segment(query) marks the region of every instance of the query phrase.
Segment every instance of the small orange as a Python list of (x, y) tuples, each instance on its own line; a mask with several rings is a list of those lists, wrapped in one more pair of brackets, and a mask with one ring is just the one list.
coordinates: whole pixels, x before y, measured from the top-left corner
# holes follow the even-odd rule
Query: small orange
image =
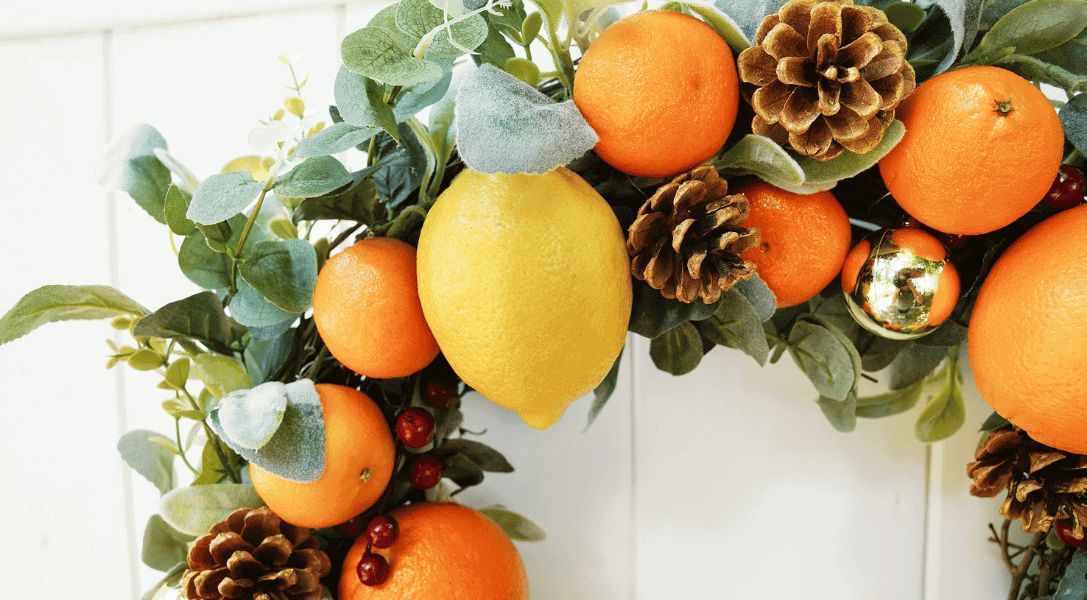
[(364, 376), (375, 378), (392, 378), (406, 376), (421, 370), (437, 356), (439, 348), (424, 318), (418, 294), (415, 247), (396, 239), (380, 237), (362, 240), (331, 257), (322, 268), (318, 276), (313, 296), (313, 318), (319, 333), (332, 355), (345, 366)]
[(1087, 455), (1087, 272), (1087, 204), (1051, 216), (1020, 237), (1000, 257), (983, 282), (972, 313), (968, 331), (969, 356), (979, 393), (998, 413), (1020, 427), (1038, 441), (1067, 452)]
[(637, 12), (610, 25), (586, 50), (575, 73), (573, 101), (600, 139), (593, 150), (614, 168), (631, 175), (654, 177), (674, 175), (696, 166), (712, 157), (725, 143), (735, 123), (739, 96), (737, 73), (731, 50), (723, 38), (705, 23), (693, 17), (668, 10)]
[(529, 584), (524, 564), (513, 542), (495, 522), (481, 512), (459, 504), (442, 502), (423, 502), (397, 508), (390, 513), (399, 525), (399, 537), (388, 550), (371, 549), (386, 558), (390, 566), (389, 577), (383, 584), (371, 587), (361, 583), (356, 572), (357, 566), (367, 549), (367, 535), (359, 536), (345, 558), (339, 582), (337, 598), (343, 600), (385, 599), (406, 600), (467, 599), (476, 600), (528, 600)]
[(814, 297), (838, 276), (851, 245), (852, 234), (848, 216), (831, 192), (825, 191), (805, 195), (788, 192), (758, 179), (748, 179), (736, 187), (732, 193), (745, 195), (750, 203), (750, 213), (743, 226), (747, 228), (759, 228), (761, 232), (761, 244), (745, 253), (740, 257), (755, 264), (759, 276), (776, 296), (778, 308), (797, 305)]
[(1027, 80), (1003, 68), (978, 66), (947, 72), (923, 82), (896, 110), (896, 117), (907, 127), (904, 137), (879, 163), (880, 172), (890, 193), (906, 212), (930, 227), (946, 233), (972, 235), (990, 232), (1012, 223), (1040, 202), (1052, 185), (1062, 160), (1064, 137), (1058, 115), (1045, 95)]
[(322, 405), (325, 430), (325, 470), (319, 479), (309, 483), (302, 483), (279, 477), (253, 464), (249, 465), (251, 479), (258, 494), (279, 517), (296, 526), (314, 528), (334, 526), (349, 520), (374, 504), (385, 489), (393, 473), (395, 448), (390, 429), (381, 410), (368, 396), (353, 388), (331, 384), (316, 384)]

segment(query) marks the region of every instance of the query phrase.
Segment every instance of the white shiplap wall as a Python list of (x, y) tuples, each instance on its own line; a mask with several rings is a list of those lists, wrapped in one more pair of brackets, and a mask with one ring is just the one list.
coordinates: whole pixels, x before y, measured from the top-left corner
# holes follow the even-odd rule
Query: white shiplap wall
[[(574, 404), (563, 421), (543, 433), (525, 427), (516, 416), (478, 397), (466, 401), (467, 428), (488, 431), (485, 440), (506, 453), (518, 472), (489, 476), (485, 485), (460, 496), (469, 505), (503, 504), (529, 515), (550, 530), (546, 543), (519, 545), (529, 569), (534, 599), (792, 598), (968, 600), (1004, 597), (1007, 579), (995, 548), (984, 540), (999, 503), (968, 497), (965, 469), (987, 410), (969, 382), (967, 429), (943, 444), (924, 446), (912, 437), (916, 410), (899, 418), (861, 423), (854, 434), (838, 434), (826, 424), (813, 402), (816, 393), (789, 360), (762, 369), (740, 353), (717, 349), (691, 374), (674, 379), (651, 366), (646, 340), (632, 336), (615, 395), (594, 426), (584, 432), (587, 398)], [(1, 1), (0, 10), (0, 157), (5, 225), (0, 241), (0, 310), (6, 310), (26, 292), (46, 283), (110, 283), (151, 309), (196, 291), (173, 265), (169, 236), (126, 196), (105, 194), (94, 183), (93, 164), (107, 138), (137, 122), (150, 122), (164, 134), (173, 154), (204, 178), (232, 157), (248, 153), (247, 132), (279, 107), (288, 75), (277, 55), (293, 56), (312, 77), (304, 93), (310, 108), (329, 105), (341, 37), (365, 24), (383, 3), (286, 0), (193, 0), (183, 3)], [(122, 465), (114, 446), (121, 433), (139, 427), (168, 432), (173, 423), (158, 407), (163, 398), (151, 376), (103, 369), (111, 332), (104, 322), (73, 322), (49, 326), (0, 349), (0, 582), (6, 598), (81, 598), (92, 588), (100, 598), (138, 598), (158, 577), (139, 561), (140, 535), (157, 502), (158, 490)]]

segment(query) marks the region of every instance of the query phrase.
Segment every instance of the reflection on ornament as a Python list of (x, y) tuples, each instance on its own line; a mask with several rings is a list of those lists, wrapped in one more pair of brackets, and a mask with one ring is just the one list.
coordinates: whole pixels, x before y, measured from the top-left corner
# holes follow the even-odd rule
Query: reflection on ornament
[(842, 286), (849, 309), (855, 320), (867, 330), (890, 339), (913, 339), (930, 332), (949, 317), (958, 299), (960, 288), (958, 275), (954, 265), (947, 260), (946, 250), (939, 240), (921, 229), (903, 228), (877, 231), (863, 239), (848, 255), (842, 271)]

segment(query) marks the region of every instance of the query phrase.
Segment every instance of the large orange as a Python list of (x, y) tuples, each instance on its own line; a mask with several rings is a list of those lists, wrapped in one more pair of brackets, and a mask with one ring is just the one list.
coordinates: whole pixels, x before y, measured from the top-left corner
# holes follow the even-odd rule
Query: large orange
[(600, 138), (594, 149), (601, 158), (616, 169), (632, 175), (657, 177), (673, 175), (696, 166), (713, 156), (727, 140), (735, 121), (739, 97), (736, 67), (730, 48), (720, 35), (702, 21), (676, 12), (661, 10), (636, 13), (609, 26), (587, 49), (575, 72), (573, 101)]
[(406, 376), (421, 370), (437, 356), (439, 347), (426, 322), (418, 296), (415, 247), (394, 238), (370, 238), (358, 242), (328, 259), (319, 273), (313, 295), (313, 317), (319, 333), (333, 356), (347, 367), (362, 375), (375, 378), (392, 378)]
[(325, 470), (319, 479), (309, 483), (302, 483), (286, 479), (270, 473), (253, 464), (249, 466), (251, 479), (257, 492), (273, 512), (292, 525), (313, 528), (328, 527), (345, 522), (373, 505), (385, 489), (393, 473), (395, 448), (390, 429), (380, 408), (365, 394), (352, 388), (331, 384), (316, 384), (322, 405), (325, 430)]
[(851, 245), (851, 228), (847, 214), (832, 194), (826, 191), (805, 195), (788, 192), (758, 179), (748, 179), (735, 188), (732, 193), (745, 195), (750, 203), (750, 213), (743, 226), (749, 228), (759, 228), (761, 232), (761, 244), (741, 256), (756, 265), (758, 275), (776, 296), (778, 308), (793, 306), (811, 299), (836, 278), (840, 272)]
[(1062, 160), (1064, 137), (1058, 115), (1045, 95), (1030, 82), (1009, 71), (997, 67), (977, 66), (943, 73), (922, 83), (896, 110), (896, 117), (907, 127), (903, 139), (879, 163), (880, 172), (890, 193), (905, 211), (928, 226), (947, 233), (973, 235), (990, 232), (1010, 224), (1033, 208), (1050, 189)]
[(976, 300), (968, 329), (969, 358), (980, 394), (997, 412), (1028, 432), (1036, 440), (1067, 452), (1087, 455), (1087, 243), (1087, 204), (1051, 216), (1024, 234), (1002, 254), (984, 281)]
[(344, 560), (337, 596), (339, 600), (385, 599), (392, 600), (528, 600), (529, 586), (523, 561), (510, 538), (493, 520), (476, 510), (456, 503), (435, 503), (425, 502), (398, 508), (390, 512), (399, 524), (400, 533), (394, 544), (387, 550), (372, 549), (388, 560), (390, 567), (389, 577), (382, 585), (371, 587), (361, 584), (356, 572), (357, 564), (366, 551), (366, 536), (359, 536)]

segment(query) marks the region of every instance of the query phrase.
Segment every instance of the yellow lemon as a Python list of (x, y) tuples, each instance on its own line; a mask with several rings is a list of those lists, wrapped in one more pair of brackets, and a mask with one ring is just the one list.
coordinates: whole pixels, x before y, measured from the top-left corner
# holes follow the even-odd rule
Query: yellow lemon
[(583, 178), (563, 167), (544, 174), (485, 174), (465, 169), (439, 197), (423, 223), (418, 246), (417, 264), (419, 295), (426, 320), (448, 362), (466, 383), (492, 401), (518, 412), (527, 424), (542, 430), (558, 421), (570, 403), (593, 390), (603, 380), (623, 346), (632, 306), (631, 279), (623, 232), (607, 202)]

